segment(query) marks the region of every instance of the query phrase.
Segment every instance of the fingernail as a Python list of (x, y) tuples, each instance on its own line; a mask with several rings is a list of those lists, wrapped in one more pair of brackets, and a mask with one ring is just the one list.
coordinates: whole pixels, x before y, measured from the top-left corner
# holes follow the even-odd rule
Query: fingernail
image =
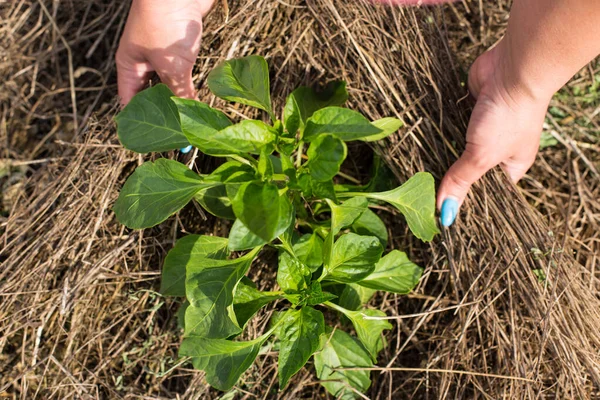
[(458, 202), (455, 198), (449, 197), (444, 200), (441, 209), (441, 214), (440, 218), (442, 226), (448, 227), (452, 225), (457, 215), (458, 211)]
[(180, 149), (180, 152), (184, 154), (186, 154), (190, 152), (192, 150), (193, 146), (191, 145), (185, 147)]

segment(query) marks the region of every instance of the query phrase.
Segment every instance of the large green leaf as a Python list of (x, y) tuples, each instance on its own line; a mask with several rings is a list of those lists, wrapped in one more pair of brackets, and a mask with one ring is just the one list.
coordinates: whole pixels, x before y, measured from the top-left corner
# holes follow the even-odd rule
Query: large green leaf
[(344, 141), (359, 140), (363, 138), (382, 133), (383, 130), (373, 125), (361, 114), (355, 111), (349, 109), (337, 107), (328, 107), (317, 111), (307, 120), (306, 126), (304, 131), (303, 140), (310, 142), (316, 139), (319, 135), (330, 134)]
[(344, 370), (339, 368), (371, 368), (373, 365), (370, 355), (358, 341), (342, 330), (336, 329), (333, 333), (329, 333), (321, 335), (321, 351), (314, 354), (314, 361), (317, 377), (322, 381), (321, 384), (337, 399), (351, 400), (358, 397), (349, 386), (363, 393), (371, 386), (370, 371), (366, 370)]
[(382, 132), (377, 134), (361, 138), (362, 141), (368, 142), (372, 142), (376, 141), (381, 140), (391, 135), (404, 125), (401, 120), (394, 118), (388, 117), (371, 122), (374, 126), (382, 130)]
[(203, 258), (224, 259), (228, 256), (227, 245), (227, 239), (215, 236), (195, 235), (189, 235), (178, 239), (175, 245), (168, 253), (163, 265), (160, 292), (166, 296), (185, 296), (185, 287), (186, 269), (187, 265), (201, 262)]
[(361, 215), (352, 225), (351, 230), (358, 234), (368, 236), (374, 236), (378, 238), (384, 248), (387, 246), (388, 236), (387, 227), (377, 214), (367, 208)]
[(238, 219), (236, 219), (230, 231), (229, 236), (229, 242), (228, 246), (230, 251), (239, 251), (252, 249), (256, 247), (261, 246), (268, 242), (249, 231), (247, 227)]
[(228, 126), (218, 131), (210, 132), (203, 132), (196, 137), (193, 144), (199, 148), (203, 153), (214, 156), (224, 156), (248, 153), (259, 154), (264, 147), (274, 142), (276, 137), (276, 131), (270, 126), (261, 121), (255, 120), (244, 120), (236, 124)]
[(307, 166), (313, 179), (320, 182), (330, 181), (339, 171), (342, 163), (345, 159), (347, 155), (347, 145), (340, 139), (330, 135), (321, 135), (314, 140), (310, 145), (307, 152), (308, 159)]
[(278, 362), (280, 388), (284, 388), (287, 384), (290, 378), (300, 370), (306, 363), (310, 357), (319, 347), (319, 343), (320, 335), (325, 331), (324, 317), (322, 313), (310, 307), (304, 307), (298, 310), (288, 310), (283, 317), (278, 333), (280, 340), (280, 348)]
[(329, 263), (325, 265), (326, 279), (344, 283), (360, 281), (373, 272), (376, 263), (380, 260), (383, 249), (380, 242), (376, 237), (368, 236), (362, 236), (352, 233), (348, 233), (341, 236), (334, 244)]
[(217, 132), (233, 124), (225, 114), (218, 110), (212, 108), (206, 104), (195, 100), (173, 97), (172, 100), (177, 107), (180, 118), (182, 131), (190, 143), (206, 153), (205, 148), (210, 149), (211, 145), (210, 138), (214, 136)]
[(184, 338), (179, 349), (179, 355), (192, 357), (193, 364), (196, 369), (204, 370), (206, 373), (205, 379), (212, 386), (220, 390), (225, 391), (234, 386), (242, 374), (252, 365), (258, 354), (264, 342), (267, 340), (271, 333), (270, 332), (251, 341), (233, 341), (221, 339), (210, 339), (194, 336)]
[(269, 242), (281, 234), (289, 227), (293, 220), (294, 215), (292, 205), (288, 197), (285, 193), (280, 195), (278, 188), (275, 184), (262, 182), (250, 182), (241, 186), (236, 196), (233, 201), (233, 209), (236, 216), (252, 233), (266, 241)]
[(220, 64), (209, 73), (207, 80), (208, 86), (212, 93), (223, 99), (256, 107), (266, 111), (271, 115), (273, 114), (270, 97), (270, 88), (268, 66), (264, 58), (258, 56), (252, 55), (243, 58), (228, 60)]
[(325, 107), (342, 105), (347, 100), (348, 96), (346, 89), (346, 83), (342, 81), (333, 81), (328, 84), (323, 92), (315, 92), (312, 88), (306, 87), (298, 87), (288, 96), (284, 110), (284, 118), (286, 130), (291, 134), (294, 135), (298, 129), (303, 130), (307, 119), (311, 117), (314, 112)]
[(424, 241), (431, 241), (435, 235), (439, 232), (436, 224), (435, 213), (435, 187), (434, 180), (431, 174), (423, 172), (419, 172), (398, 188), (386, 192), (372, 193), (364, 193), (363, 195), (373, 199), (384, 201), (392, 205), (400, 211), (405, 217), (409, 227), (415, 236)]
[(406, 254), (397, 250), (393, 250), (382, 258), (375, 266), (374, 271), (364, 279), (357, 284), (376, 290), (384, 290), (390, 292), (401, 294), (406, 294), (412, 291), (419, 281), (422, 274), (422, 268), (410, 261)]
[(323, 263), (323, 240), (318, 235), (313, 233), (314, 234), (306, 234), (299, 238), (298, 242), (293, 245), (294, 252), (300, 261), (306, 265), (314, 273)]
[(295, 257), (291, 255), (285, 250), (279, 250), (278, 265), (277, 282), (283, 291), (290, 293), (294, 293), (306, 288), (310, 279), (311, 273), (309, 268)]
[(238, 284), (235, 290), (233, 304), (234, 312), (239, 326), (243, 328), (256, 312), (269, 303), (282, 297), (274, 292), (264, 292), (257, 290), (254, 283), (245, 276)]
[(117, 133), (120, 141), (125, 148), (141, 153), (167, 151), (182, 148), (190, 144), (182, 132), (177, 108), (171, 100), (172, 92), (165, 84), (159, 84), (153, 87), (146, 89), (135, 95), (127, 105), (115, 118), (117, 125)]
[(247, 271), (261, 248), (257, 248), (247, 254), (239, 258), (231, 260), (222, 260), (204, 259), (196, 263), (187, 266), (186, 277), (186, 297), (190, 301), (190, 305), (186, 311), (185, 322), (185, 331), (186, 337), (190, 335), (209, 338), (226, 338), (240, 332), (240, 328), (230, 319), (227, 308), (233, 303), (233, 292), (237, 284)]
[(382, 335), (383, 330), (389, 330), (394, 327), (385, 319), (369, 319), (369, 317), (379, 318), (386, 317), (385, 313), (379, 310), (371, 309), (364, 309), (356, 311), (348, 310), (334, 304), (327, 303), (350, 319), (355, 329), (359, 339), (370, 354), (373, 362), (377, 362), (377, 356), (384, 346)]
[(126, 181), (114, 206), (115, 215), (120, 222), (130, 228), (137, 229), (148, 228), (166, 220), (169, 216), (178, 211), (188, 203), (200, 190), (215, 186), (215, 183), (207, 183), (197, 174), (179, 162), (167, 159), (159, 159), (154, 162), (146, 162), (137, 168), (131, 176)]

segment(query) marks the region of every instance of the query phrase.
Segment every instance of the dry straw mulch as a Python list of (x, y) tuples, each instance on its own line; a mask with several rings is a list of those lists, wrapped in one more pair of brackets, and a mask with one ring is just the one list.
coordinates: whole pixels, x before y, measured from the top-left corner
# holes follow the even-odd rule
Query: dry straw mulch
[[(0, 181), (5, 189), (0, 228), (0, 398), (211, 399), (221, 395), (204, 384), (202, 375), (177, 362), (179, 334), (174, 316), (179, 304), (156, 293), (162, 259), (182, 231), (225, 235), (227, 229), (191, 206), (159, 227), (139, 232), (127, 231), (116, 222), (110, 208), (124, 179), (142, 159), (119, 148), (111, 118), (115, 114), (113, 56), (128, 4), (116, 1), (22, 1), (2, 4), (0, 75), (3, 80), (0, 133), (3, 161), (10, 159), (20, 178)], [(367, 398), (400, 399), (600, 398), (600, 286), (598, 268), (600, 207), (598, 203), (598, 142), (580, 129), (572, 129), (552, 119), (551, 131), (564, 142), (560, 149), (543, 151), (534, 172), (524, 180), (525, 194), (543, 216), (496, 170), (474, 187), (458, 223), (428, 246), (412, 238), (399, 217), (392, 229), (393, 242), (426, 268), (423, 281), (413, 296), (376, 298), (372, 304), (398, 317)], [(477, 0), (436, 9), (402, 9), (328, 0), (242, 0), (219, 4), (208, 19), (195, 77), (201, 86), (209, 69), (225, 57), (261, 53), (271, 65), (275, 107), (281, 107), (286, 93), (300, 84), (314, 85), (341, 78), (348, 82), (352, 107), (371, 117), (400, 116), (408, 126), (377, 149), (401, 182), (417, 171), (430, 171), (439, 179), (460, 150), (471, 104), (461, 83), (466, 62), (496, 39), (506, 20), (507, 4), (500, 2), (484, 9)], [(309, 368), (302, 370), (285, 391), (276, 391), (274, 353), (263, 355), (238, 388), (239, 399), (326, 399)], [(222, 106), (231, 117), (252, 111), (215, 100), (204, 88), (200, 99)], [(263, 328), (267, 312), (250, 327), (253, 334)], [(269, 271), (258, 271), (256, 278), (267, 287)], [(588, 115), (585, 108), (573, 104), (572, 115)]]

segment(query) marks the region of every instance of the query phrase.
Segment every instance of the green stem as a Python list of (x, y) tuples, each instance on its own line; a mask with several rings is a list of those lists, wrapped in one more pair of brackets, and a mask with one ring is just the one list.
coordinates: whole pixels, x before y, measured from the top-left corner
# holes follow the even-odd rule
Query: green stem
[(289, 177), (287, 175), (283, 174), (273, 174), (272, 177), (273, 180), (276, 181), (285, 181), (285, 182), (289, 181)]
[(302, 162), (302, 158), (304, 143), (303, 141), (299, 141), (298, 146), (296, 157), (296, 168), (298, 168), (301, 166)]
[[(253, 167), (255, 166), (253, 162), (250, 160), (238, 155), (232, 154), (233, 155), (229, 155), (228, 157), (234, 160), (238, 161), (242, 163), (250, 166)], [(255, 161), (254, 159), (253, 161)]]
[(363, 196), (368, 198), (372, 198), (369, 193), (353, 192), (338, 192), (340, 193), (336, 193), (337, 197), (344, 198), (349, 198), (359, 196)]
[(344, 314), (346, 314), (348, 310), (344, 308), (329, 301), (325, 302), (323, 304)]
[(356, 184), (359, 185), (362, 183), (357, 179), (340, 171), (336, 174), (343, 178)]

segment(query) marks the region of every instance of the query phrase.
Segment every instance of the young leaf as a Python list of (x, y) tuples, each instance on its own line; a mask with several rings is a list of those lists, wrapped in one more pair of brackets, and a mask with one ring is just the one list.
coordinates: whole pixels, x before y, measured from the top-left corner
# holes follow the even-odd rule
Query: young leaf
[(314, 361), (317, 377), (323, 382), (321, 383), (327, 390), (330, 393), (338, 399), (354, 399), (358, 396), (347, 386), (350, 386), (360, 392), (365, 392), (371, 386), (370, 372), (366, 370), (341, 370), (338, 368), (369, 368), (373, 366), (371, 358), (368, 353), (358, 341), (342, 330), (337, 329), (331, 333), (326, 333), (321, 336), (321, 344), (322, 350), (318, 352), (314, 355)]
[(357, 283), (358, 285), (377, 290), (384, 290), (390, 292), (401, 294), (406, 294), (412, 291), (419, 281), (422, 274), (422, 268), (410, 261), (406, 254), (397, 250), (393, 250), (382, 258), (375, 266), (374, 271), (363, 280)]
[(228, 240), (229, 240), (228, 248), (232, 251), (239, 251), (252, 249), (256, 247), (261, 246), (267, 243), (267, 242), (249, 231), (247, 227), (238, 219), (236, 219), (230, 231)]
[(313, 233), (314, 234), (304, 234), (293, 246), (294, 251), (299, 260), (309, 268), (311, 272), (315, 272), (323, 263), (323, 240), (318, 235)]
[(310, 269), (296, 258), (283, 250), (280, 250), (279, 254), (278, 263), (277, 282), (283, 291), (289, 293), (293, 293), (298, 292), (306, 288), (309, 281), (311, 273)]
[(234, 312), (239, 326), (243, 328), (250, 319), (263, 307), (269, 303), (282, 297), (275, 292), (262, 292), (257, 290), (253, 282), (245, 276), (238, 284), (235, 290), (233, 304)]
[(215, 236), (193, 235), (189, 235), (177, 240), (175, 245), (168, 253), (163, 266), (160, 292), (166, 296), (185, 296), (185, 288), (186, 266), (197, 262), (205, 258), (219, 259), (223, 260), (228, 256), (227, 245), (227, 239)]
[(387, 246), (388, 236), (387, 228), (383, 222), (376, 213), (368, 209), (351, 225), (352, 231), (360, 235), (369, 236), (374, 236), (378, 238), (384, 248)]
[(307, 199), (313, 198), (324, 199), (328, 199), (336, 201), (336, 196), (333, 183), (331, 180), (326, 182), (321, 182), (317, 181), (308, 173), (304, 172), (299, 175), (298, 180), (298, 185), (302, 190), (302, 195)]
[(190, 305), (186, 311), (185, 322), (185, 333), (187, 337), (191, 335), (208, 338), (225, 338), (240, 332), (240, 328), (230, 319), (227, 308), (233, 303), (233, 291), (240, 279), (244, 276), (255, 257), (261, 249), (257, 248), (242, 257), (232, 260), (220, 260), (204, 259), (198, 262), (187, 266), (186, 277), (186, 297), (190, 301)]
[(300, 370), (306, 363), (310, 357), (319, 347), (319, 341), (320, 335), (325, 331), (324, 317), (322, 313), (310, 307), (304, 307), (298, 310), (289, 309), (283, 317), (278, 333), (280, 340), (280, 348), (278, 362), (280, 388), (283, 389), (287, 384), (290, 378)]
[(259, 158), (258, 167), (258, 172), (263, 179), (264, 180), (271, 178), (274, 172), (274, 167), (269, 153), (266, 147), (263, 147)]
[(206, 104), (195, 100), (173, 97), (171, 99), (177, 107), (181, 123), (181, 130), (187, 138), (189, 143), (197, 147), (204, 152), (208, 138), (212, 137), (219, 131), (233, 124), (228, 117), (220, 111), (212, 108)]
[(163, 221), (186, 205), (194, 196), (198, 192), (203, 189), (215, 186), (215, 183), (207, 183), (199, 176), (184, 165), (176, 161), (167, 159), (159, 159), (154, 162), (146, 162), (137, 168), (127, 180), (122, 189), (113, 209), (118, 220), (129, 228), (138, 229), (151, 227)]
[(329, 107), (316, 111), (307, 121), (306, 126), (304, 131), (303, 140), (309, 142), (316, 139), (319, 135), (326, 134), (330, 134), (344, 141), (359, 140), (363, 138), (382, 133), (383, 131), (369, 122), (363, 115), (355, 111), (349, 109), (337, 107)]
[(431, 241), (435, 235), (439, 232), (436, 224), (435, 215), (435, 191), (434, 180), (430, 173), (419, 172), (398, 188), (390, 191), (377, 193), (364, 193), (363, 195), (373, 199), (384, 201), (392, 205), (400, 211), (405, 217), (409, 227), (415, 236), (424, 241)]
[(259, 154), (262, 148), (274, 142), (276, 138), (275, 130), (270, 126), (261, 121), (255, 120), (244, 120), (236, 124), (228, 126), (221, 130), (210, 133), (207, 132), (201, 135), (197, 135), (193, 143), (196, 146), (204, 153), (213, 156), (224, 156), (248, 153)]
[(367, 304), (376, 292), (376, 290), (368, 288), (361, 286), (357, 283), (345, 284), (337, 302), (340, 306), (346, 309), (354, 311), (359, 310), (363, 305)]
[(319, 305), (328, 301), (336, 298), (337, 296), (331, 293), (323, 292), (321, 284), (317, 281), (312, 281), (310, 287), (307, 291), (305, 297), (306, 295), (306, 305), (311, 306)]
[(233, 209), (235, 214), (249, 230), (257, 236), (268, 242), (274, 239), (286, 230), (292, 222), (294, 217), (292, 204), (286, 194), (280, 195), (277, 186), (271, 183), (257, 182), (250, 182), (241, 186), (236, 196), (233, 201)]
[(221, 63), (210, 72), (207, 79), (208, 86), (212, 93), (221, 98), (229, 101), (236, 102), (259, 108), (266, 111), (272, 116), (273, 114), (270, 97), (270, 87), (268, 67), (267, 63), (263, 57), (252, 55), (245, 57), (226, 61)]
[(284, 118), (286, 130), (294, 136), (298, 129), (303, 130), (307, 119), (311, 117), (313, 113), (319, 109), (330, 106), (340, 106), (347, 100), (348, 96), (346, 89), (346, 83), (342, 81), (334, 81), (329, 83), (323, 92), (315, 92), (312, 88), (306, 87), (300, 87), (296, 89), (288, 96), (284, 110)]
[(311, 143), (307, 152), (308, 160), (307, 166), (313, 179), (320, 182), (330, 181), (339, 171), (342, 163), (347, 155), (347, 148), (345, 143), (341, 140), (330, 135), (321, 135)]
[(388, 117), (389, 118), (384, 118), (371, 122), (374, 126), (382, 130), (382, 132), (377, 134), (361, 138), (362, 141), (369, 142), (374, 142), (386, 138), (394, 133), (403, 126), (403, 122), (399, 119)]
[(192, 357), (193, 363), (196, 369), (204, 370), (206, 373), (205, 379), (212, 386), (220, 390), (225, 391), (233, 387), (244, 372), (252, 365), (258, 354), (263, 344), (270, 335), (270, 332), (251, 341), (240, 342), (221, 339), (210, 339), (194, 336), (186, 337), (182, 342), (179, 351), (179, 355)]
[(177, 149), (188, 146), (190, 144), (182, 132), (177, 108), (171, 100), (172, 92), (165, 84), (158, 84), (135, 95), (127, 105), (115, 118), (117, 125), (117, 132), (119, 139), (124, 147), (139, 153), (159, 152)]
[(365, 309), (357, 311), (348, 310), (331, 303), (326, 304), (341, 312), (350, 319), (355, 329), (359, 339), (370, 354), (373, 362), (376, 362), (378, 353), (383, 349), (383, 343), (382, 334), (383, 330), (388, 330), (394, 328), (387, 320), (381, 319), (370, 319), (367, 317), (386, 317), (385, 313), (379, 310), (371, 309)]
[(329, 200), (328, 203), (331, 209), (331, 231), (334, 236), (338, 234), (342, 229), (351, 225), (368, 209), (368, 202), (365, 197), (357, 196), (345, 201), (339, 206)]
[(326, 279), (344, 283), (360, 281), (373, 272), (376, 263), (380, 260), (383, 249), (380, 242), (376, 237), (368, 236), (361, 236), (353, 233), (349, 233), (342, 236), (335, 242), (329, 263), (325, 265)]

